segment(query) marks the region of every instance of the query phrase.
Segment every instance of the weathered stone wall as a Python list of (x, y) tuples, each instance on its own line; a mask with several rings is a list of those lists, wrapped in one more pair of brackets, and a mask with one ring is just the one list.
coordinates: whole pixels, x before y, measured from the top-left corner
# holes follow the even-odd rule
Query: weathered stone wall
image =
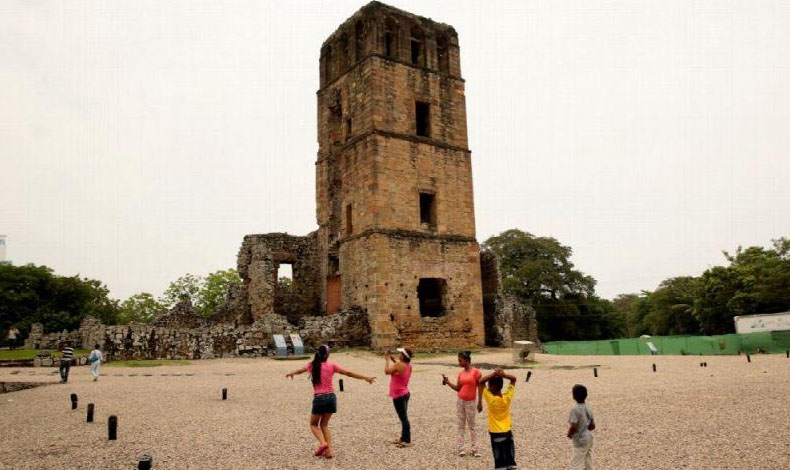
[[(321, 310), (321, 287), (320, 264), (317, 258), (316, 232), (307, 235), (302, 237), (279, 233), (275, 233), (245, 236), (238, 257), (238, 271), (244, 283), (245, 289), (239, 292), (236, 301), (239, 305), (237, 317), (246, 318), (256, 321), (267, 315), (276, 314), (284, 315), (295, 325), (302, 316), (318, 314)], [(292, 264), (292, 285), (288, 292), (283, 292), (278, 283), (278, 268), (285, 263)]]
[[(106, 326), (89, 317), (84, 320), (81, 328), (68, 334), (76, 346), (91, 350), (94, 344), (99, 344), (107, 360), (150, 359), (205, 359), (221, 357), (256, 356), (266, 356), (274, 349), (273, 334), (299, 334), (307, 347), (315, 347), (326, 342), (340, 343), (349, 346), (369, 346), (370, 334), (365, 313), (359, 310), (353, 310), (330, 316), (303, 317), (298, 326), (292, 324), (282, 315), (266, 315), (251, 325), (216, 324), (190, 328), (137, 324)], [(39, 348), (57, 348), (57, 342), (50, 341), (48, 335), (42, 335), (39, 343)], [(51, 357), (40, 360), (38, 365), (58, 365)], [(77, 358), (77, 364), (86, 364), (87, 358)]]
[(78, 331), (68, 332), (66, 329), (59, 333), (44, 333), (43, 326), (41, 323), (34, 323), (31, 327), (31, 331), (24, 343), (24, 349), (57, 349), (62, 341), (70, 341), (76, 345), (81, 344), (81, 339)]
[(538, 343), (536, 314), (531, 305), (523, 303), (515, 296), (504, 294), (499, 260), (493, 252), (482, 251), (480, 257), (483, 292), (483, 302), (485, 329), (485, 345), (509, 347), (516, 340), (527, 340)]
[[(467, 141), (464, 83), (460, 76), (457, 34), (451, 27), (374, 2), (362, 8), (325, 42), (321, 56), (321, 88), (318, 92), (318, 135), (319, 147), (316, 175), (318, 234), (322, 278), (339, 273), (342, 308), (359, 307), (367, 311), (372, 332), (371, 344), (378, 349), (406, 343), (415, 348), (457, 348), (484, 344), (482, 293), (474, 214), (471, 157)], [(436, 318), (421, 315), (417, 288), (421, 278), (434, 279), (441, 283), (443, 314)], [(425, 133), (418, 131), (417, 101), (428, 105)], [(421, 194), (433, 195), (427, 222), (421, 216)], [(339, 256), (338, 270), (329, 267), (333, 256)], [(418, 46), (412, 54), (412, 42)]]

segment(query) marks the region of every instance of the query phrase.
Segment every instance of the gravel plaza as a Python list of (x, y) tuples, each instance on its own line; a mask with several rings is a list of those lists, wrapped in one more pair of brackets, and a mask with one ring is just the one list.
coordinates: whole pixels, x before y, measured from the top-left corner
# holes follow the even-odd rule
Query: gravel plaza
[[(455, 393), (440, 384), (442, 372), (453, 378), (458, 372), (454, 354), (416, 357), (411, 383), (412, 397), (410, 409), (414, 447), (403, 449), (392, 446), (400, 427), (387, 391), (388, 378), (383, 374), (383, 359), (365, 351), (334, 352), (330, 360), (356, 372), (378, 377), (374, 385), (344, 377), (344, 392), (338, 391), (338, 412), (331, 421), (336, 457), (330, 460), (313, 457), (315, 442), (307, 426), (312, 392), (306, 375), (286, 380), (285, 374), (304, 363), (263, 359), (217, 359), (147, 368), (103, 366), (101, 380), (92, 383), (88, 367), (73, 367), (68, 385), (55, 384), (0, 395), (0, 420), (3, 424), (0, 468), (31, 469), (77, 468), (90, 469), (133, 469), (142, 455), (150, 454), (156, 469), (210, 468), (221, 469), (486, 469), (493, 468), (484, 410), (478, 417), (477, 428), (482, 458), (456, 456)], [(790, 384), (790, 361), (783, 355), (754, 355), (750, 364), (744, 356), (705, 357), (693, 356), (538, 356), (529, 382), (525, 382), (527, 370), (513, 368), (509, 351), (485, 350), (472, 356), (481, 366), (502, 365), (519, 378), (512, 410), (517, 462), (524, 469), (560, 469), (567, 468), (571, 447), (564, 435), (572, 402), (570, 390), (574, 383), (586, 384), (590, 393), (587, 403), (595, 413), (597, 424), (594, 445), (596, 468), (613, 469), (786, 469), (790, 458), (790, 441), (783, 433), (790, 408), (786, 399)], [(57, 376), (45, 368), (0, 369), (0, 381), (58, 382)], [(118, 441), (107, 441), (108, 416), (118, 416)], [(86, 423), (86, 406), (95, 403), (95, 423)], [(71, 410), (71, 393), (78, 394), (78, 409)], [(222, 388), (228, 388), (228, 400), (222, 401)]]

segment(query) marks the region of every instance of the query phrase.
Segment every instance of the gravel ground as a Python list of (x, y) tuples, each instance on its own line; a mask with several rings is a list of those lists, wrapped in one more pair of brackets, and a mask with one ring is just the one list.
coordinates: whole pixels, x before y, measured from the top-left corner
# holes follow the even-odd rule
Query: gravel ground
[[(373, 385), (345, 377), (345, 393), (338, 393), (339, 412), (332, 420), (336, 457), (329, 461), (311, 456), (316, 444), (307, 426), (312, 393), (305, 374), (289, 381), (283, 374), (303, 363), (265, 359), (246, 359), (194, 361), (190, 365), (149, 368), (104, 367), (100, 381), (92, 383), (88, 367), (73, 367), (70, 382), (0, 395), (0, 468), (29, 469), (134, 469), (141, 455), (151, 453), (156, 469), (317, 469), (493, 469), (484, 411), (477, 420), (482, 459), (455, 456), (455, 395), (441, 384), (441, 372), (455, 377), (454, 355), (417, 359), (412, 377), (410, 411), (415, 447), (401, 450), (387, 443), (398, 436), (399, 424), (387, 392), (388, 381), (382, 374), (383, 360), (365, 352), (333, 353), (332, 360), (351, 370), (380, 377)], [(781, 355), (742, 357), (553, 356), (539, 355), (529, 383), (525, 383), (526, 370), (517, 370), (517, 394), (512, 407), (517, 458), (522, 469), (566, 469), (570, 454), (569, 442), (564, 436), (568, 412), (573, 404), (570, 391), (575, 382), (589, 386), (589, 404), (596, 416), (594, 452), (598, 469), (790, 469), (790, 439), (787, 434), (790, 411), (790, 360)], [(39, 369), (0, 369), (0, 381), (57, 381), (57, 377)], [(494, 350), (474, 356), (477, 362), (509, 364), (510, 353)], [(118, 442), (107, 441), (107, 417), (113, 413), (119, 417)], [(87, 403), (96, 403), (96, 423), (85, 423)], [(79, 394), (79, 410), (70, 410), (69, 394)], [(221, 401), (221, 388), (229, 388), (229, 400)], [(592, 365), (598, 366), (599, 378), (593, 378)], [(703, 359), (709, 367), (698, 366)]]

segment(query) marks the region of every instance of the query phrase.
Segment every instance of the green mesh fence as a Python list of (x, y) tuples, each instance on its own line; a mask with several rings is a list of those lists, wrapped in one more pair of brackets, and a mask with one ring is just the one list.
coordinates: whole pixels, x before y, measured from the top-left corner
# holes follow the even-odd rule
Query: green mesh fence
[(656, 336), (649, 338), (642, 338), (590, 341), (562, 341), (543, 343), (543, 347), (549, 354), (566, 355), (650, 355), (651, 351), (646, 342), (650, 342), (658, 349), (658, 354), (669, 355), (736, 355), (740, 352), (747, 353), (763, 352), (768, 353), (778, 353), (790, 350), (790, 331), (774, 331), (745, 334), (734, 334), (711, 336)]

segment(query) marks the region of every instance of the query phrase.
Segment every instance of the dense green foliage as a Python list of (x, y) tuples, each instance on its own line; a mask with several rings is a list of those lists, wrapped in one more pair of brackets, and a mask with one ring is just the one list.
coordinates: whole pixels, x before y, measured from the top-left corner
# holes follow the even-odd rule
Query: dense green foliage
[(531, 303), (536, 310), (539, 326), (539, 336), (542, 341), (604, 339), (622, 337), (635, 337), (643, 334), (658, 335), (726, 334), (734, 332), (733, 316), (790, 311), (790, 238), (775, 239), (770, 248), (757, 247), (739, 248), (732, 254), (723, 252), (728, 265), (711, 267), (698, 277), (685, 276), (666, 279), (653, 291), (620, 295), (611, 302), (595, 295), (596, 280), (576, 269), (570, 259), (573, 251), (553, 238), (536, 236), (513, 228), (486, 240), (482, 247), (497, 254), (500, 258), (504, 290)]
[(613, 303), (595, 296), (595, 279), (575, 269), (570, 259), (572, 252), (571, 248), (560, 244), (555, 238), (539, 237), (516, 229), (512, 229), (487, 239), (482, 247), (493, 252), (500, 258), (503, 286), (505, 291), (531, 303), (536, 310), (540, 339), (544, 341), (598, 339), (622, 336), (623, 321)]
[(204, 277), (190, 274), (185, 275), (172, 282), (158, 302), (166, 310), (171, 308), (183, 298), (188, 298), (192, 301), (196, 311), (203, 316), (209, 316), (225, 299), (230, 285), (239, 285), (242, 281), (235, 269), (219, 270)]
[(12, 326), (18, 328), (23, 336), (27, 336), (31, 325), (36, 322), (42, 323), (46, 331), (75, 330), (85, 316), (90, 315), (98, 318), (107, 324), (117, 323), (119, 311), (118, 301), (108, 297), (109, 290), (100, 281), (76, 276), (67, 277), (55, 275), (49, 267), (29, 264), (24, 266), (0, 265), (0, 341), (4, 341), (8, 330)]
[(708, 335), (732, 333), (734, 329), (733, 316), (740, 315), (775, 313), (790, 310), (790, 239), (782, 238), (773, 241), (771, 248), (756, 247), (738, 248), (734, 254), (723, 252), (729, 265), (712, 267), (698, 277), (685, 277), (673, 278), (663, 281), (655, 291), (619, 296), (614, 302), (625, 320), (625, 332), (629, 337), (642, 334), (663, 335), (686, 334), (703, 334)]
[(130, 322), (151, 323), (158, 314), (163, 313), (166, 309), (163, 304), (156, 300), (151, 293), (143, 292), (131, 296), (120, 304), (119, 321), (122, 325)]

